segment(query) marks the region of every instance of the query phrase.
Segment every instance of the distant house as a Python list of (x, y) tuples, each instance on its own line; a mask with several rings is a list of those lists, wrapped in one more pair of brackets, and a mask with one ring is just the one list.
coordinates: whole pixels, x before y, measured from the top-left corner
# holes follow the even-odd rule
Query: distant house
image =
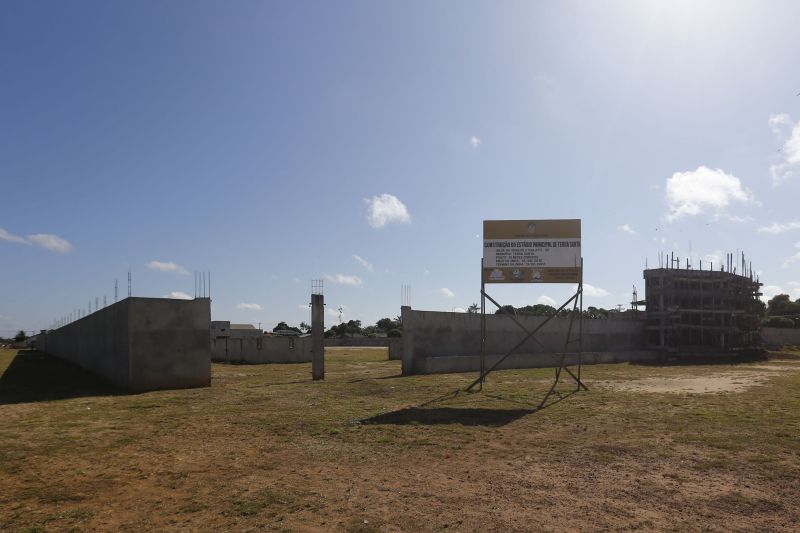
[(227, 321), (211, 321), (211, 335), (212, 339), (223, 338), (260, 337), (264, 332), (251, 324), (234, 324)]
[(304, 336), (304, 334), (299, 331), (291, 329), (282, 329), (278, 330), (275, 330), (270, 334), (276, 336), (286, 336), (295, 337)]

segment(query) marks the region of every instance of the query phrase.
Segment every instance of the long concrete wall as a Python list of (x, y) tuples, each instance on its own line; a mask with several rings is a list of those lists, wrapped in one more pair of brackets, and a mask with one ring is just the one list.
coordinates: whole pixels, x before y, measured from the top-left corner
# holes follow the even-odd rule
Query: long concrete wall
[(179, 300), (175, 299), (130, 297), (46, 334), (40, 349), (51, 355), (64, 359), (104, 377), (114, 384), (129, 391), (138, 391), (209, 386), (211, 381), (211, 356), (208, 344), (208, 334), (210, 322), (210, 303), (209, 299)]
[(310, 362), (312, 357), (312, 344), (310, 336), (298, 337), (267, 336), (251, 337), (233, 337), (211, 338), (211, 347), (212, 359), (216, 362), (245, 363), (250, 364), (277, 363), (301, 363)]
[[(310, 336), (296, 337), (268, 336), (250, 337), (232, 337), (211, 337), (211, 348), (212, 360), (216, 362), (223, 362), (253, 364), (278, 363), (303, 363), (310, 362), (312, 358), (312, 344)], [(326, 347), (388, 347), (388, 359), (401, 359), (401, 338), (352, 338), (336, 339), (325, 339), (324, 343)]]
[(338, 347), (388, 347), (388, 358), (391, 360), (400, 360), (402, 355), (402, 342), (400, 338), (377, 337), (356, 337), (352, 338), (331, 338), (325, 339), (325, 346)]
[[(403, 307), (402, 367), (404, 374), (475, 371), (479, 368), (481, 318), (479, 314), (421, 311)], [(643, 321), (621, 318), (583, 320), (583, 342), (584, 362), (654, 361), (658, 359), (657, 352), (644, 349), (646, 345), (645, 327)], [(570, 321), (566, 318), (556, 318), (547, 323), (534, 338), (526, 342), (504, 362), (502, 368), (553, 367), (552, 353), (561, 353)], [(526, 335), (508, 316), (486, 315), (486, 344), (487, 364), (490, 365), (518, 343)], [(542, 324), (547, 318), (534, 316), (519, 316), (515, 318), (530, 331)], [(568, 352), (578, 352), (578, 345), (568, 346)], [(571, 356), (570, 363), (576, 356)]]
[(800, 328), (784, 328), (762, 327), (760, 331), (761, 337), (764, 343), (769, 346), (780, 346), (787, 345), (800, 346)]

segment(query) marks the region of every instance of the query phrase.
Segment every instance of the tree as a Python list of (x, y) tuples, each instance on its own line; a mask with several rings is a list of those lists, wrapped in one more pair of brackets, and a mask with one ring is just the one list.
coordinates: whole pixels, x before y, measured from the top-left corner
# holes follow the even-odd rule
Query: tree
[(383, 318), (377, 321), (375, 326), (377, 330), (381, 331), (387, 334), (391, 331), (395, 329), (402, 330), (402, 323), (401, 318), (402, 317), (398, 316), (394, 319), (388, 318), (389, 317)]
[(512, 315), (512, 316), (516, 315), (516, 309), (511, 305), (505, 305), (495, 311), (495, 314), (505, 314)]
[(350, 321), (335, 325), (325, 332), (325, 337), (342, 337), (351, 336), (362, 332), (360, 320), (350, 320)]
[(301, 330), (295, 327), (290, 327), (286, 322), (282, 321), (271, 330), (274, 332), (289, 330), (291, 331), (295, 331), (301, 334)]
[(311, 330), (311, 326), (308, 324), (304, 322), (301, 322), (299, 327), (303, 332), (307, 332)]
[(494, 313), (498, 314), (522, 315), (543, 316), (548, 316), (554, 313), (556, 309), (550, 305), (542, 304), (536, 304), (530, 307), (530, 305), (518, 308), (511, 305), (507, 305), (503, 306)]
[(16, 335), (14, 338), (15, 343), (16, 342), (21, 342), (26, 341), (27, 337), (26, 333), (22, 330), (20, 330)]
[(384, 332), (388, 332), (392, 329), (393, 323), (392, 319), (388, 318), (379, 319), (376, 323), (376, 328)]
[(785, 294), (779, 294), (768, 301), (767, 308), (767, 316), (782, 316), (795, 314), (800, 314), (800, 298), (794, 302), (792, 302), (789, 295)]
[(361, 320), (350, 320), (345, 324), (345, 333), (351, 336), (362, 333)]
[(480, 310), (480, 306), (476, 303), (472, 303), (467, 309), (467, 313), (472, 314), (476, 314)]
[(593, 306), (589, 306), (584, 312), (584, 317), (591, 319), (599, 319), (608, 318), (610, 311), (602, 308), (598, 308)]

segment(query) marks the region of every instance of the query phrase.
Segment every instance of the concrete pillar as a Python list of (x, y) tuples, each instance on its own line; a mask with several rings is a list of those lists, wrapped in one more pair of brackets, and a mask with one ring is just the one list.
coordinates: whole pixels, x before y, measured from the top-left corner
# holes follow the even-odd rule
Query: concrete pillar
[(410, 375), (414, 373), (413, 363), (414, 361), (414, 327), (411, 306), (401, 306), (401, 318), (403, 326), (402, 337), (402, 350), (401, 363), (402, 375)]
[(312, 338), (312, 376), (313, 380), (319, 380), (324, 379), (324, 296), (321, 294), (311, 294), (312, 314), (311, 334)]

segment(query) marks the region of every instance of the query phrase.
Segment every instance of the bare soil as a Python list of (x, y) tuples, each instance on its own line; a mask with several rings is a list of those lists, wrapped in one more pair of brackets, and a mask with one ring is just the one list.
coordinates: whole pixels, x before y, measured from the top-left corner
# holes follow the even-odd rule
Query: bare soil
[[(309, 365), (214, 365), (212, 388), (125, 395), (72, 366), (32, 352), (0, 351), (0, 531), (521, 531), (622, 530), (798, 531), (800, 525), (800, 365), (777, 363), (662, 367), (627, 365), (596, 365), (582, 368), (591, 391), (577, 393), (566, 383), (543, 409), (538, 407), (549, 385), (552, 370), (519, 370), (494, 373), (481, 393), (458, 393), (475, 375), (399, 376), (399, 363), (386, 360), (384, 349), (329, 351), (325, 382), (312, 383)], [(634, 382), (644, 389), (625, 388)]]
[(596, 381), (596, 385), (617, 390), (653, 393), (689, 393), (694, 394), (728, 392), (738, 392), (751, 387), (765, 383), (771, 376), (771, 372), (789, 371), (798, 372), (800, 368), (791, 365), (797, 361), (784, 362), (780, 363), (776, 361), (769, 364), (741, 364), (736, 371), (721, 371), (717, 373), (695, 377), (691, 371), (685, 375), (672, 377), (651, 377), (631, 380), (607, 381)]

